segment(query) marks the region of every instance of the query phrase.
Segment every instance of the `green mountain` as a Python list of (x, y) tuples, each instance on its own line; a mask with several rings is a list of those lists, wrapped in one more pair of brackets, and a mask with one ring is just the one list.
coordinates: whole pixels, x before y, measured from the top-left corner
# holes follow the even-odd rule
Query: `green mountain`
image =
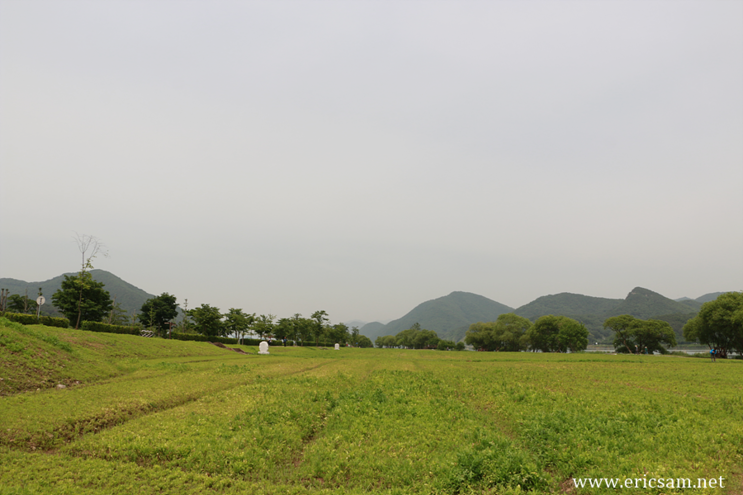
[(365, 335), (373, 341), (380, 336), (387, 335), (384, 330), (385, 326), (383, 323), (378, 322), (374, 321), (366, 324), (360, 328), (360, 334)]
[(712, 293), (709, 293), (699, 297), (694, 300), (698, 302), (703, 303), (715, 300), (720, 295), (724, 293), (725, 292), (716, 292)]
[(696, 314), (701, 306), (699, 301), (686, 298), (675, 301), (647, 289), (636, 287), (623, 299), (609, 299), (566, 293), (541, 297), (517, 309), (515, 313), (533, 320), (541, 316), (550, 314), (567, 316), (582, 322), (589, 330), (591, 334), (589, 338), (596, 341), (612, 340), (612, 332), (603, 328), (603, 323), (608, 317), (627, 314), (644, 319), (654, 318), (669, 322), (676, 333), (678, 342), (683, 341), (681, 329), (686, 322)]
[(543, 296), (515, 310), (513, 313), (533, 320), (540, 316), (552, 314), (565, 316), (576, 315), (603, 315), (610, 311), (621, 303), (622, 299), (612, 299), (596, 297), (570, 293), (562, 293), (553, 295)]
[(679, 302), (670, 299), (650, 290), (639, 287), (635, 287), (620, 304), (605, 313), (607, 317), (628, 314), (642, 319), (646, 319), (661, 315), (696, 312), (700, 306), (695, 307), (687, 301)]
[[(104, 288), (127, 313), (138, 312), (144, 302), (154, 296), (132, 285), (111, 273), (100, 269), (95, 269), (90, 272), (95, 280), (104, 284)], [(41, 309), (42, 313), (54, 316), (63, 316), (52, 305), (51, 296), (61, 288), (61, 284), (64, 279), (64, 274), (48, 280), (40, 282), (27, 282), (10, 278), (0, 278), (0, 287), (10, 290), (11, 294), (25, 295), (27, 289), (29, 299), (36, 300), (40, 287), (46, 300)], [(66, 275), (74, 275), (73, 272)]]
[(425, 329), (436, 331), (440, 338), (458, 341), (464, 337), (466, 330), (470, 324), (482, 321), (494, 321), (501, 314), (510, 312), (514, 309), (479, 295), (465, 292), (453, 292), (449, 295), (421, 303), (401, 318), (392, 321), (383, 327), (383, 331), (377, 335), (395, 335), (401, 331), (409, 328), (417, 322)]

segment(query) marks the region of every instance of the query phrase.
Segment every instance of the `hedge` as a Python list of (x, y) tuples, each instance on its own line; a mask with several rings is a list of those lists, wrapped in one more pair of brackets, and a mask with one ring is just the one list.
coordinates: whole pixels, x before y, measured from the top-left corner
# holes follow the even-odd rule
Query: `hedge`
[(69, 320), (65, 318), (45, 316), (38, 318), (34, 315), (16, 313), (6, 312), (0, 312), (0, 316), (4, 317), (11, 321), (26, 325), (32, 325), (39, 324), (47, 326), (63, 328), (69, 328), (70, 324)]
[(83, 321), (80, 328), (83, 330), (95, 332), (101, 332), (118, 334), (141, 335), (141, 329), (137, 326), (125, 326), (108, 324), (99, 322)]

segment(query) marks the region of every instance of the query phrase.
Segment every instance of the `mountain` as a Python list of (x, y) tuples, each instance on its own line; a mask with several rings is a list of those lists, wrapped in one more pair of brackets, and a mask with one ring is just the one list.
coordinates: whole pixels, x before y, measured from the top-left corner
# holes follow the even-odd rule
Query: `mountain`
[(550, 314), (567, 316), (574, 315), (602, 315), (610, 311), (621, 303), (623, 299), (611, 299), (568, 293), (559, 293), (561, 294), (543, 296), (515, 310), (515, 314), (531, 319), (535, 319), (541, 316)]
[[(127, 313), (138, 312), (144, 301), (155, 296), (138, 288), (106, 270), (95, 269), (90, 272), (95, 280), (104, 284), (104, 289), (108, 291), (111, 296)], [(0, 278), (0, 287), (9, 289), (11, 294), (25, 295), (27, 289), (29, 298), (35, 300), (37, 297), (39, 288), (41, 288), (46, 301), (41, 310), (42, 314), (47, 314), (55, 316), (63, 316), (52, 305), (51, 296), (60, 289), (65, 274), (40, 282), (27, 282), (10, 278)], [(69, 273), (65, 275), (75, 275), (75, 273)]]
[(355, 327), (362, 328), (367, 322), (360, 320), (348, 320), (343, 322), (344, 324), (350, 328), (351, 328)]
[(436, 331), (440, 338), (458, 341), (464, 337), (466, 330), (470, 324), (482, 321), (494, 321), (501, 314), (510, 312), (514, 309), (479, 295), (465, 292), (453, 292), (448, 295), (422, 303), (402, 317), (387, 324), (379, 335), (395, 335), (401, 331), (410, 328), (413, 324), (418, 323), (425, 329)]
[(636, 286), (620, 304), (605, 313), (607, 317), (628, 314), (642, 319), (646, 319), (661, 315), (696, 312), (700, 306), (698, 302), (694, 301), (695, 307), (688, 301), (678, 302), (647, 289)]
[(709, 293), (699, 297), (694, 300), (698, 302), (703, 303), (715, 300), (720, 295), (724, 293), (725, 292), (716, 292), (712, 293)]
[(360, 334), (365, 335), (373, 341), (380, 336), (387, 335), (384, 332), (385, 325), (382, 323), (374, 321), (366, 324), (360, 328)]
[(684, 341), (681, 330), (685, 323), (696, 314), (701, 306), (699, 301), (686, 298), (675, 301), (647, 289), (636, 287), (623, 299), (609, 299), (566, 293), (541, 297), (515, 310), (516, 314), (529, 318), (533, 321), (540, 316), (551, 314), (567, 316), (583, 323), (590, 332), (590, 340), (605, 341), (612, 339), (612, 332), (604, 329), (603, 323), (609, 317), (627, 314), (643, 319), (655, 318), (669, 322), (676, 333), (678, 342)]

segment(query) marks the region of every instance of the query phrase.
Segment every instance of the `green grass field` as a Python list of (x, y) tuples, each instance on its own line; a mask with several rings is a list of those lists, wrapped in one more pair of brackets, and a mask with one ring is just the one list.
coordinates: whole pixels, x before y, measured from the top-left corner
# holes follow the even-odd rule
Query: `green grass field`
[(261, 494), (350, 493), (614, 493), (618, 489), (572, 488), (571, 478), (723, 478), (725, 488), (689, 489), (639, 489), (646, 493), (740, 493), (743, 482), (743, 361), (710, 361), (698, 358), (578, 354), (488, 353), (366, 349), (273, 348), (267, 357), (246, 346), (246, 356), (204, 343), (172, 341), (0, 323), (0, 494), (209, 493)]

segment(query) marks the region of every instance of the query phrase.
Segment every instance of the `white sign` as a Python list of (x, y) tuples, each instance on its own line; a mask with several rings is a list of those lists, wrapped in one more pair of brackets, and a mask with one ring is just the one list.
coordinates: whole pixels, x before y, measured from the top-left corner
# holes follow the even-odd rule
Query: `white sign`
[(335, 350), (340, 350), (340, 346), (337, 342), (334, 347), (335, 347)]
[(42, 306), (45, 302), (45, 298), (43, 296), (39, 296), (36, 301), (39, 306)]
[(270, 354), (268, 350), (269, 349), (269, 345), (266, 341), (262, 341), (259, 345), (259, 350), (258, 354), (263, 354), (265, 355)]

